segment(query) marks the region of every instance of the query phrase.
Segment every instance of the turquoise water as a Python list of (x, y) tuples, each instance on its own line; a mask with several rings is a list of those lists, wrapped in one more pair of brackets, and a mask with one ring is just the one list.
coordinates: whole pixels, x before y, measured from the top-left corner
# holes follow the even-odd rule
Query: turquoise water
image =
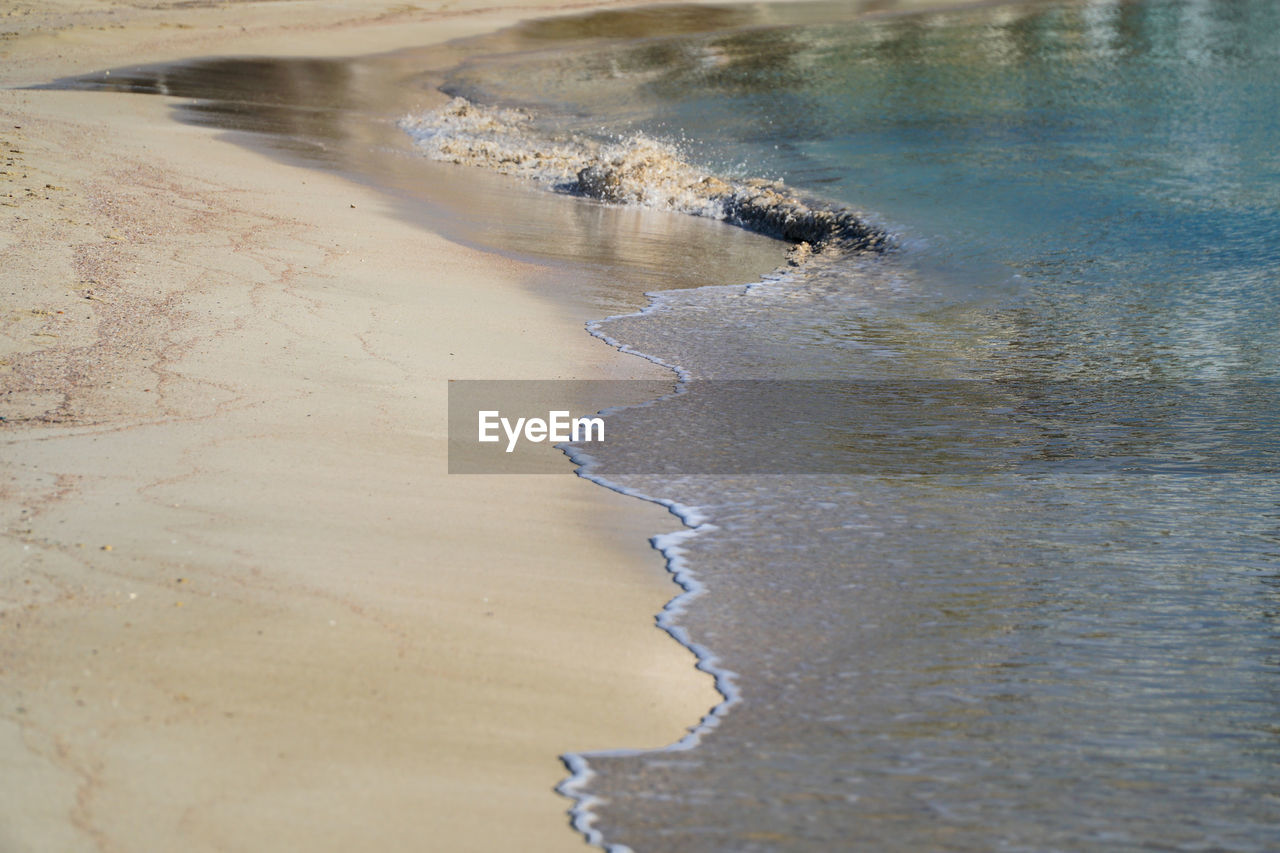
[[(856, 21), (836, 7), (725, 12), (717, 31), (628, 40), (619, 15), (527, 31), (540, 50), (469, 64), (454, 75), (449, 90), (483, 103), (529, 105), (550, 134), (647, 135), (673, 141), (688, 159), (724, 176), (779, 178), (802, 191), (861, 209), (896, 236), (894, 252), (826, 261), (750, 286), (660, 293), (649, 312), (602, 322), (598, 332), (684, 370), (689, 379), (807, 379), (834, 383), (868, 381), (893, 399), (874, 430), (839, 406), (800, 406), (797, 454), (835, 462), (827, 468), (737, 465), (732, 476), (699, 474), (724, 454), (688, 428), (699, 394), (615, 418), (647, 444), (602, 452), (592, 473), (615, 487), (697, 508), (704, 522), (678, 559), (707, 589), (673, 618), (737, 692), (690, 749), (588, 756), (595, 826), (605, 843), (641, 850), (1279, 850), (1280, 840), (1280, 510), (1275, 387), (1280, 361), (1280, 14), (1273, 2), (1035, 4)], [(761, 433), (785, 428), (757, 400), (712, 395), (718, 413)], [(957, 445), (988, 448), (985, 464), (952, 465)], [(632, 459), (684, 459), (664, 475)], [(1038, 463), (1030, 468), (1002, 464), (1009, 448)], [(891, 457), (873, 471), (837, 462)]]
[[(929, 299), (964, 310), (981, 301), (1001, 300), (956, 335), (966, 344), (996, 323), (1035, 324), (1027, 333), (1041, 368), (1060, 376), (1192, 378), (1275, 375), (1280, 257), (1280, 156), (1274, 144), (1280, 123), (1280, 12), (1274, 3), (1105, 3), (1050, 5), (798, 27), (773, 26), (709, 37), (690, 36), (582, 50), (552, 61), (542, 54), (498, 64), (500, 80), (467, 69), (453, 87), (483, 101), (532, 102), (567, 128), (623, 135), (639, 131), (678, 142), (690, 158), (722, 173), (773, 177), (865, 210), (896, 232), (908, 250), (901, 261), (930, 278)], [(1033, 367), (1019, 350), (1014, 371)]]
[[(688, 133), (693, 139), (722, 126), (738, 144), (768, 146), (758, 128), (791, 128), (772, 140), (777, 152), (761, 158), (760, 167), (872, 209), (896, 227), (934, 274), (966, 286), (954, 299), (1004, 298), (1001, 308), (974, 322), (1018, 324), (1034, 349), (993, 354), (1013, 370), (1035, 369), (1072, 376), (1219, 377), (1276, 376), (1280, 250), (1280, 155), (1275, 146), (1280, 118), (1280, 17), (1274, 4), (1147, 4), (1054, 7), (1001, 23), (1002, 13), (884, 23), (873, 27), (819, 29), (783, 61), (813, 67), (781, 98), (727, 97), (731, 83), (676, 103), (706, 120)], [(732, 77), (754, 87), (775, 73), (752, 70)], [(1003, 274), (1017, 277), (1008, 296), (993, 287)]]

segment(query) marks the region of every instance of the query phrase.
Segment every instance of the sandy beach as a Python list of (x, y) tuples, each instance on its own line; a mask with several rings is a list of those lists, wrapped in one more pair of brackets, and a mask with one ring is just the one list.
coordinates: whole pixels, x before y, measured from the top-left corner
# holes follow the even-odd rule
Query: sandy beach
[(551, 10), (516, 5), (292, 2), (229, 4), (6, 3), (0, 100), (0, 296), (4, 322), (0, 356), (0, 513), (0, 850), (552, 850), (584, 847), (564, 816), (570, 802), (555, 793), (565, 751), (666, 745), (718, 700), (689, 653), (653, 627), (653, 616), (675, 592), (647, 538), (677, 525), (667, 513), (570, 477), (449, 477), (445, 472), (445, 394), (449, 378), (659, 377), (664, 374), (585, 335), (581, 316), (532, 296), (526, 284), (546, 270), (457, 244), (406, 222), (377, 191), (328, 173), (288, 165), (172, 119), (166, 98), (16, 88), (126, 63), (225, 54), (344, 55), (441, 42)]

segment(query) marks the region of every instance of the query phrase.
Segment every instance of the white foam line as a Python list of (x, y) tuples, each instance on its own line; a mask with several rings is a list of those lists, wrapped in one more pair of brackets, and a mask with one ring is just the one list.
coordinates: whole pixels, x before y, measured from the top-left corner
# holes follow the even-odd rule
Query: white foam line
[(625, 749), (566, 754), (561, 757), (571, 774), (556, 790), (576, 802), (569, 812), (573, 827), (584, 835), (589, 843), (612, 853), (632, 853), (626, 845), (607, 843), (594, 825), (596, 819), (595, 808), (602, 803), (601, 799), (585, 792), (586, 785), (594, 776), (587, 759), (594, 757), (622, 757), (650, 753), (688, 750), (697, 745), (702, 735), (714, 728), (733, 705), (740, 701), (740, 693), (735, 685), (736, 674), (720, 666), (716, 657), (707, 647), (691, 641), (686, 631), (674, 621), (693, 599), (707, 591), (688, 568), (681, 543), (716, 527), (702, 520), (695, 508), (649, 497), (634, 491), (623, 489), (606, 481), (588, 476), (593, 481), (619, 492), (665, 505), (687, 525), (688, 529), (655, 536), (651, 541), (667, 560), (667, 568), (684, 591), (669, 602), (657, 616), (656, 624), (696, 656), (698, 669), (713, 676), (715, 687), (724, 698), (679, 740), (667, 746), (656, 749)]
[(668, 602), (656, 618), (656, 624), (676, 641), (693, 653), (697, 661), (696, 668), (711, 675), (716, 689), (724, 698), (679, 740), (667, 746), (655, 749), (626, 749), (564, 754), (562, 758), (571, 775), (555, 789), (576, 802), (569, 812), (573, 827), (584, 835), (589, 843), (612, 853), (633, 853), (626, 845), (606, 843), (602, 835), (595, 827), (595, 807), (602, 803), (599, 797), (585, 793), (585, 787), (594, 775), (587, 760), (592, 757), (623, 757), (649, 753), (682, 751), (695, 748), (703, 734), (716, 727), (729, 709), (739, 701), (741, 695), (736, 686), (736, 674), (720, 666), (718, 659), (706, 646), (692, 641), (685, 629), (675, 622), (691, 601), (706, 592), (706, 588), (695, 576), (686, 560), (683, 545), (689, 539), (717, 528), (705, 520), (698, 508), (647, 495), (580, 470), (580, 476), (614, 491), (665, 506), (683, 522), (688, 528), (654, 536), (650, 541), (666, 560), (667, 568), (683, 591)]
[[(719, 528), (710, 523), (702, 508), (656, 497), (621, 485), (592, 472), (597, 460), (580, 448), (561, 446), (561, 450), (578, 466), (578, 475), (615, 492), (664, 506), (684, 524), (685, 529), (653, 536), (649, 542), (665, 557), (667, 569), (682, 592), (671, 599), (656, 617), (655, 624), (695, 656), (697, 669), (710, 674), (722, 699), (678, 740), (666, 746), (653, 749), (623, 749), (564, 754), (561, 758), (571, 775), (555, 789), (575, 802), (569, 811), (572, 826), (591, 844), (612, 853), (635, 853), (625, 845), (606, 842), (601, 832), (595, 828), (596, 808), (604, 801), (586, 792), (586, 787), (595, 774), (589, 764), (590, 757), (624, 757), (655, 753), (685, 751), (697, 746), (702, 736), (716, 727), (732, 707), (742, 699), (736, 684), (737, 674), (721, 666), (717, 657), (708, 647), (693, 641), (677, 620), (694, 600), (708, 590), (697, 578), (686, 558), (685, 544), (694, 537)], [(649, 407), (686, 392), (692, 374), (680, 366), (627, 346), (605, 334), (599, 326), (612, 320), (646, 315), (657, 310), (661, 303), (661, 294), (649, 293), (650, 303), (638, 312), (613, 316), (586, 324), (589, 333), (621, 351), (640, 357), (673, 371), (678, 380), (672, 393), (640, 404), (613, 407), (600, 411), (605, 415), (633, 408)], [(765, 280), (778, 280), (770, 275)]]

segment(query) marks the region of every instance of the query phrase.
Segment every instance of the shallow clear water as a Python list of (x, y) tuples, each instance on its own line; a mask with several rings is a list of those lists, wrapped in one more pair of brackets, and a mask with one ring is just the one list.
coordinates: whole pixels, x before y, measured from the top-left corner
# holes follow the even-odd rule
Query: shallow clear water
[[(1270, 1), (1045, 4), (854, 21), (786, 7), (725, 14), (721, 32), (577, 44), (573, 37), (619, 36), (616, 14), (529, 32), (544, 49), (465, 65), (449, 89), (484, 103), (531, 104), (550, 133), (647, 134), (677, 141), (688, 159), (722, 175), (769, 177), (863, 210), (897, 235), (896, 251), (815, 264), (755, 285), (664, 293), (650, 312), (603, 322), (600, 333), (684, 369), (691, 378), (874, 380), (879, 393), (917, 393), (923, 380), (946, 387), (922, 441), (917, 407), (901, 405), (875, 435), (838, 405), (808, 407), (830, 418), (793, 440), (820, 453), (889, 454), (897, 463), (855, 474), (817, 475), (748, 464), (732, 476), (694, 476), (723, 449), (687, 435), (679, 400), (631, 414), (651, 456), (679, 446), (687, 468), (660, 476), (628, 464), (624, 446), (601, 453), (595, 473), (622, 488), (699, 508), (710, 524), (684, 543), (683, 563), (708, 587), (676, 620), (731, 676), (741, 696), (691, 750), (589, 756), (597, 826), (606, 842), (644, 850), (1280, 850), (1280, 520), (1275, 387), (1280, 361), (1280, 13)], [(1031, 453), (1037, 466), (949, 464), (955, 444)], [(1231, 434), (1230, 463), (1165, 467), (1124, 461), (1222, 458), (1184, 438)], [(756, 404), (719, 401), (738, 421), (763, 432), (787, 426)]]

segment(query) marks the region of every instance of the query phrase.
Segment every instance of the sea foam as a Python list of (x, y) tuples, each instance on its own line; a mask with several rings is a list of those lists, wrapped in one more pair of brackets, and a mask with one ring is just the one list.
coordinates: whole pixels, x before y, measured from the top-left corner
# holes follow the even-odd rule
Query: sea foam
[(425, 114), (403, 118), (400, 124), (422, 151), (435, 160), (485, 168), (543, 183), (555, 190), (612, 203), (627, 204), (716, 219), (802, 246), (801, 256), (810, 250), (838, 254), (886, 250), (890, 243), (887, 233), (850, 209), (803, 198), (782, 182), (759, 179), (732, 180), (712, 175), (685, 160), (674, 145), (639, 134), (604, 142), (579, 134), (554, 137), (539, 130), (532, 114), (525, 110), (483, 107), (456, 96), (448, 105)]

